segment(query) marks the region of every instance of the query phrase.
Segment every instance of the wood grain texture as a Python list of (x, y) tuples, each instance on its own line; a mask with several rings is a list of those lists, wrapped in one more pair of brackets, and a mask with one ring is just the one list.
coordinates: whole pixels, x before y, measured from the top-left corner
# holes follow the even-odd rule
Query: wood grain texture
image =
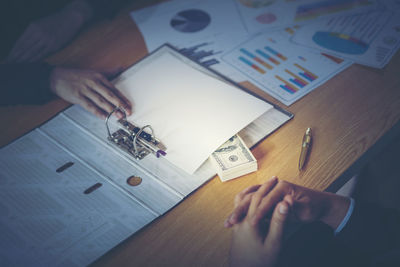
[[(217, 177), (211, 180), (170, 211), (131, 237), (97, 261), (95, 265), (104, 266), (226, 266), (231, 234), (229, 230), (223, 228), (223, 221), (231, 210), (235, 194), (248, 186), (266, 181), (269, 177), (276, 175), (282, 179), (323, 191), (400, 120), (400, 53), (397, 53), (388, 65), (381, 70), (356, 65), (352, 66), (286, 109), (295, 114), (293, 119), (258, 145), (252, 150), (259, 163), (259, 171), (222, 184)], [(127, 8), (113, 20), (100, 22), (85, 29), (74, 42), (49, 60), (52, 64), (102, 70), (109, 70), (128, 67), (147, 53), (143, 40), (137, 28), (128, 15), (128, 11), (136, 6)], [(56, 100), (43, 106), (25, 106), (0, 108), (1, 135), (0, 145), (4, 145), (27, 132), (50, 118), (69, 104), (61, 100)], [(310, 156), (304, 171), (299, 172), (297, 168), (302, 137), (306, 127), (312, 127), (314, 139)], [(248, 83), (242, 84), (274, 104), (278, 102)]]

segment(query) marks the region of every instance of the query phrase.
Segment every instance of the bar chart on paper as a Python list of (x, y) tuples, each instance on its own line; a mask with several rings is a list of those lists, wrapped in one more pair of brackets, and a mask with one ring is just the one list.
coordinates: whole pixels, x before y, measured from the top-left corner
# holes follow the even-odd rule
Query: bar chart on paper
[(325, 54), (315, 53), (304, 47), (295, 46), (289, 41), (290, 35), (281, 31), (262, 33), (251, 38), (230, 51), (223, 55), (223, 60), (237, 69), (247, 77), (249, 81), (264, 91), (277, 99), (286, 105), (290, 105), (300, 98), (350, 65), (350, 62)]

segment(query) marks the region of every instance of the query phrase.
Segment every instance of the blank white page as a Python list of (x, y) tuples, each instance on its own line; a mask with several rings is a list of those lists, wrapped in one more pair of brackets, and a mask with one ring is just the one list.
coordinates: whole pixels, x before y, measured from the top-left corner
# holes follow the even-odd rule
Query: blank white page
[(271, 108), (271, 105), (225, 82), (206, 74), (180, 59), (170, 48), (165, 47), (133, 66), (121, 75), (115, 82), (116, 87), (122, 91), (133, 104), (133, 115), (127, 118), (139, 126), (152, 125), (156, 136), (167, 146), (167, 154), (166, 159), (178, 167), (191, 174), (223, 143)]

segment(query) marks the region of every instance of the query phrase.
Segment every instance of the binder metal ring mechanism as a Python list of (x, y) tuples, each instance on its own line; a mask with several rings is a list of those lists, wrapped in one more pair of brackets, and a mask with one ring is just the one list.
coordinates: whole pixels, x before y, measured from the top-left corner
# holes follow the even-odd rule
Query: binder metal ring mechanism
[[(151, 153), (155, 155), (158, 158), (166, 155), (166, 147), (155, 137), (154, 132), (151, 126), (147, 125), (143, 127), (139, 127), (133, 124), (127, 120), (125, 110), (121, 107), (115, 107), (108, 115), (105, 121), (106, 126), (108, 135), (108, 139), (111, 143), (115, 145), (133, 157), (138, 160), (142, 159)], [(123, 117), (117, 121), (118, 125), (122, 127), (113, 133), (111, 133), (110, 128), (110, 118), (116, 111), (120, 111), (123, 115)], [(145, 131), (147, 130), (151, 132)]]

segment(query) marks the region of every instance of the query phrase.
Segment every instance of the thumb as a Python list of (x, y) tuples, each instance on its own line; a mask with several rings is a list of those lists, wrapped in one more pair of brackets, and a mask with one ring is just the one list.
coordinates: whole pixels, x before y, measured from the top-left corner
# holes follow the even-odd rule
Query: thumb
[(284, 229), (289, 213), (289, 207), (290, 205), (286, 201), (282, 201), (277, 204), (275, 208), (270, 222), (268, 234), (265, 241), (265, 245), (267, 248), (272, 248), (279, 249), (281, 245), (283, 237)]

